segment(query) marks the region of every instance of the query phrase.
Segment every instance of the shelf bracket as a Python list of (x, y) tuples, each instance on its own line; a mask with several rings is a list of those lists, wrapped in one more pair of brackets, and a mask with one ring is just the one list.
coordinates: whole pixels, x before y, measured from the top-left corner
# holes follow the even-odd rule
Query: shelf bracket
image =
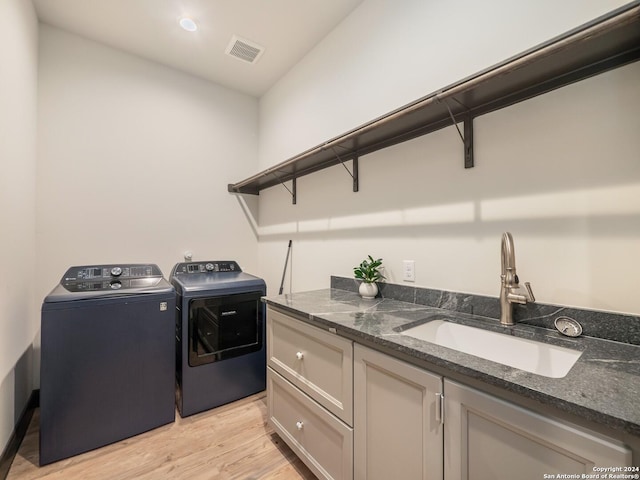
[(295, 176), (292, 180), (292, 204), (295, 205), (296, 205), (297, 201), (297, 180)]
[(353, 192), (359, 192), (359, 182), (358, 161), (359, 157), (356, 153), (352, 160), (352, 171), (349, 170), (342, 159), (336, 151), (334, 147), (331, 147), (332, 150), (337, 159), (338, 159), (347, 172), (352, 178), (353, 182)]
[(466, 113), (463, 118), (463, 123), (464, 135), (460, 130), (453, 114), (447, 102), (436, 96), (437, 101), (444, 104), (455, 127), (464, 145), (464, 167), (465, 169), (474, 167), (473, 140), (473, 117), (470, 113)]
[(463, 141), (464, 145), (464, 165), (465, 169), (472, 168), (474, 167), (473, 137), (473, 116), (469, 114), (464, 117), (464, 137)]
[(297, 200), (297, 199), (296, 177), (292, 177), (292, 186), (291, 190), (275, 173), (276, 172), (270, 172), (287, 191), (291, 194), (292, 198), (292, 204), (296, 206)]

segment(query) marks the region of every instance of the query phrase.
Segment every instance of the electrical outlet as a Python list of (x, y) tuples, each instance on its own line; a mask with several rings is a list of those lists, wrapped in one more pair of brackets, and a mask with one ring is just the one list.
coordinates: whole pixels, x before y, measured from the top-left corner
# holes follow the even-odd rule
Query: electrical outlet
[(404, 260), (403, 263), (403, 280), (406, 281), (414, 282), (415, 280), (415, 262), (412, 260)]

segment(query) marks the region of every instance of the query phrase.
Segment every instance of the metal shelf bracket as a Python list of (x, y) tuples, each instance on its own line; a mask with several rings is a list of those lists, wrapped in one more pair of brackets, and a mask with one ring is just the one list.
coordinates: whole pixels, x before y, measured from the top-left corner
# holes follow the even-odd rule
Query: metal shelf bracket
[(464, 145), (464, 168), (474, 168), (473, 139), (473, 116), (469, 113), (464, 114), (463, 123), (464, 135), (460, 130), (457, 122), (449, 106), (445, 100), (443, 100), (436, 96), (437, 102), (444, 104), (455, 127)]
[(473, 135), (473, 116), (469, 114), (464, 118), (464, 136), (463, 140), (464, 146), (464, 166), (466, 169), (475, 167), (474, 166)]
[(292, 198), (292, 204), (296, 206), (297, 200), (297, 194), (296, 177), (292, 177), (292, 187), (291, 189), (283, 182), (280, 179), (275, 173), (276, 172), (270, 172), (287, 191), (291, 194)]
[(359, 182), (358, 161), (359, 158), (357, 152), (352, 160), (352, 171), (349, 170), (342, 159), (336, 151), (334, 147), (331, 147), (331, 150), (350, 176), (352, 177), (353, 183), (353, 192), (359, 192)]

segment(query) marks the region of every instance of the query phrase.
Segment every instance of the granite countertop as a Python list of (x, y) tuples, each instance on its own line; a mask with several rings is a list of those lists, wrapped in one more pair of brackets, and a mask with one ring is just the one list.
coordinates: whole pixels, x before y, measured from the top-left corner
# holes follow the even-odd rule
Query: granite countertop
[[(519, 324), (514, 327), (504, 327), (495, 319), (390, 299), (363, 300), (357, 293), (331, 288), (263, 298), (267, 304), (301, 316), (309, 323), (325, 329), (335, 329), (337, 334), (407, 360), (412, 358), (421, 366), (433, 365), (460, 376), (469, 377), (617, 430), (640, 437), (640, 346), (585, 336), (570, 338), (548, 329)], [(582, 355), (564, 378), (549, 378), (517, 369), (404, 335), (398, 333), (403, 329), (435, 318), (445, 318), (458, 323), (494, 330), (582, 351)]]

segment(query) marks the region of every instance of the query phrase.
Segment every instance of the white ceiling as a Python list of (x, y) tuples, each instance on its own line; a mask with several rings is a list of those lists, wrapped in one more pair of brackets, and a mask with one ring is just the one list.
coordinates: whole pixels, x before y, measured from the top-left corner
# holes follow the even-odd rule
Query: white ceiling
[[(33, 0), (40, 21), (79, 35), (186, 72), (244, 93), (259, 97), (264, 93), (353, 10), (364, 0)], [(225, 54), (225, 50), (234, 34), (264, 47), (264, 53), (255, 64), (251, 64)], [(179, 27), (178, 20), (184, 14), (197, 20), (200, 29), (194, 33), (186, 32)]]

